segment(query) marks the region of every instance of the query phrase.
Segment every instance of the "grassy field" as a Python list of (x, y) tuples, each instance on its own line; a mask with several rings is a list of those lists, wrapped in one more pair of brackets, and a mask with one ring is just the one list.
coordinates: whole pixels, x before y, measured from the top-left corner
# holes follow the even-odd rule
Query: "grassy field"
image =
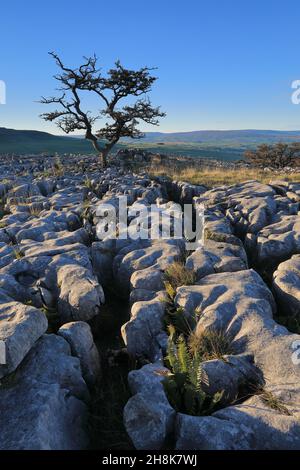
[(196, 158), (204, 158), (221, 160), (226, 161), (233, 161), (242, 159), (245, 151), (250, 149), (254, 149), (256, 145), (242, 146), (233, 143), (229, 145), (219, 144), (221, 145), (203, 143), (183, 142), (173, 142), (155, 143), (136, 141), (137, 142), (126, 143), (126, 148), (139, 148), (142, 150), (154, 153), (158, 153), (193, 157)]
[[(124, 148), (138, 148), (143, 151), (158, 153), (186, 156), (197, 158), (204, 158), (230, 161), (242, 159), (245, 150), (256, 147), (255, 134), (253, 141), (244, 138), (244, 141), (232, 138), (228, 139), (213, 139), (202, 141), (183, 141), (185, 140), (168, 141), (168, 136), (163, 134), (158, 137), (163, 141), (147, 141), (147, 139), (136, 140), (128, 139), (123, 139), (115, 146), (114, 151)], [(60, 154), (69, 153), (93, 154), (93, 149), (91, 143), (82, 138), (76, 138), (68, 136), (58, 136), (43, 132), (37, 131), (8, 129), (0, 127), (0, 155), (5, 153), (26, 154), (52, 154), (56, 153)]]
[(177, 180), (189, 182), (193, 184), (197, 184), (204, 185), (210, 188), (222, 185), (230, 185), (240, 183), (249, 180), (257, 180), (263, 183), (268, 183), (272, 180), (283, 180), (295, 182), (300, 182), (300, 172), (288, 174), (283, 172), (267, 171), (247, 168), (239, 169), (228, 169), (224, 168), (214, 169), (204, 168), (202, 169), (190, 167), (179, 171), (169, 168), (167, 169), (162, 167), (149, 169), (150, 176), (168, 176), (173, 180)]
[[(231, 146), (227, 147), (183, 142), (158, 144), (160, 143), (149, 143), (138, 141), (132, 141), (129, 143), (119, 143), (114, 147), (114, 151), (126, 148), (132, 149), (138, 148), (142, 151), (146, 151), (154, 153), (160, 153), (193, 157), (198, 158), (216, 159), (226, 161), (232, 161), (241, 159), (246, 148), (243, 148)], [(6, 153), (13, 154), (52, 154), (56, 153), (61, 154), (67, 153), (86, 154), (94, 154), (92, 146), (90, 142), (83, 139), (78, 139), (67, 137), (50, 136), (43, 139), (39, 138), (25, 138), (6, 140), (0, 136), (0, 155)]]

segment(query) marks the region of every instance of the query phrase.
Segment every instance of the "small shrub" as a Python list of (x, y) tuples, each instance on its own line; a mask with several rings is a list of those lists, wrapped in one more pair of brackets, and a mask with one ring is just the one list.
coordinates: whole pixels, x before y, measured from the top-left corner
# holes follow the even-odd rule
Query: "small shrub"
[(29, 209), (29, 211), (30, 215), (34, 217), (38, 217), (41, 211), (41, 209), (39, 209), (36, 207), (31, 206)]
[(25, 256), (23, 252), (21, 250), (17, 249), (16, 249), (13, 251), (15, 258), (16, 259), (18, 260), (21, 259)]
[(213, 396), (206, 394), (201, 386), (207, 379), (201, 365), (201, 357), (199, 353), (191, 354), (183, 335), (180, 335), (177, 340), (174, 339), (175, 335), (175, 328), (170, 326), (170, 333), (166, 361), (167, 365), (171, 371), (162, 381), (166, 395), (171, 405), (176, 411), (191, 415), (200, 416), (209, 415), (219, 407), (224, 392), (218, 392)]
[(212, 231), (208, 229), (205, 229), (204, 234), (205, 241), (206, 240), (213, 240), (211, 241), (226, 243), (224, 242), (228, 241), (228, 234), (225, 234)]
[(295, 142), (289, 143), (278, 142), (273, 145), (265, 144), (260, 144), (255, 151), (249, 150), (245, 152), (245, 157), (254, 165), (262, 168), (266, 166), (268, 167), (281, 169), (287, 166), (293, 165), (294, 161), (296, 161), (300, 156), (300, 146), (299, 142)]
[(93, 189), (92, 179), (91, 181), (91, 179), (87, 177), (84, 181), (84, 186), (91, 190)]
[(63, 176), (64, 174), (64, 168), (62, 163), (59, 157), (56, 157), (55, 161), (52, 168), (53, 174), (53, 176)]

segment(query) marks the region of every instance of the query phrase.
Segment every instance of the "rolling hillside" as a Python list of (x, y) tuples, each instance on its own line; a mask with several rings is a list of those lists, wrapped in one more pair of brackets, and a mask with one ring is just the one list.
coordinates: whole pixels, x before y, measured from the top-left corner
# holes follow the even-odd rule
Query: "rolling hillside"
[(244, 145), (256, 143), (269, 143), (281, 141), (300, 141), (300, 131), (285, 131), (263, 130), (227, 130), (223, 131), (217, 130), (205, 130), (203, 131), (180, 132), (172, 133), (167, 133), (151, 132), (147, 133), (143, 141), (152, 142), (183, 142), (209, 144), (216, 144), (216, 143), (224, 145), (228, 144), (237, 145), (237, 144)]
[(71, 137), (54, 136), (54, 135), (44, 132), (27, 130), (17, 130), (2, 128), (0, 128), (0, 154), (7, 153), (25, 154), (28, 153), (32, 154), (39, 153), (56, 153), (54, 152), (62, 153), (91, 152), (91, 147), (90, 143), (82, 139), (75, 139)]
[[(262, 143), (267, 143), (300, 141), (300, 131), (238, 130), (230, 131), (200, 131), (173, 133), (164, 133), (154, 132), (146, 133), (145, 138), (138, 140), (123, 139), (116, 149), (121, 147), (138, 148), (156, 153), (163, 153), (206, 158), (213, 158), (223, 160), (237, 160), (242, 158), (245, 150), (253, 148)], [(24, 154), (37, 154), (44, 153), (48, 154), (59, 153), (93, 153), (92, 144), (81, 137), (57, 136), (45, 132), (26, 130), (17, 130), (0, 128), (0, 155), (5, 153)]]

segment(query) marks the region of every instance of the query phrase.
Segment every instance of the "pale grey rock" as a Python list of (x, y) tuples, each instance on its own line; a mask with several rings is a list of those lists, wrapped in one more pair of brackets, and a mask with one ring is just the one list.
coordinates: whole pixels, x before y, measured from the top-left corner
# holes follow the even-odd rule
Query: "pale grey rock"
[(0, 242), (3, 243), (7, 244), (10, 243), (11, 240), (6, 231), (5, 228), (1, 228), (0, 231)]
[(62, 336), (71, 346), (72, 355), (78, 357), (80, 361), (83, 377), (89, 386), (94, 386), (100, 375), (101, 369), (100, 359), (98, 351), (94, 341), (90, 326), (86, 323), (81, 321), (76, 322), (65, 323), (58, 331), (58, 335)]
[(163, 271), (173, 262), (180, 258), (182, 252), (180, 247), (174, 243), (170, 243), (171, 241), (176, 242), (176, 240), (158, 241), (148, 248), (135, 250), (130, 252), (123, 257), (116, 257), (114, 261), (114, 276), (121, 294), (125, 296), (129, 295), (130, 285), (130, 281), (131, 275), (135, 272), (143, 269), (152, 267), (154, 269)]
[[(54, 210), (59, 211), (62, 209), (68, 208), (71, 210), (75, 210), (77, 205), (83, 202), (83, 195), (82, 191), (76, 191), (71, 187), (66, 187), (57, 190), (49, 199), (51, 206)], [(57, 186), (58, 189), (58, 183)]]
[(1, 268), (11, 263), (15, 258), (15, 254), (14, 247), (10, 246), (3, 242), (0, 242), (0, 268)]
[(0, 305), (0, 339), (5, 342), (6, 358), (6, 363), (0, 366), (0, 378), (5, 376), (14, 371), (24, 358), (34, 344), (47, 329), (48, 325), (47, 319), (44, 313), (33, 307), (12, 301)]
[[(273, 409), (264, 402), (260, 396), (253, 396), (242, 404), (226, 408), (215, 413), (213, 417), (220, 419), (222, 423), (225, 422), (241, 428), (241, 430), (249, 430), (253, 436), (251, 446), (251, 450), (295, 450), (299, 449), (300, 443), (299, 404), (285, 407), (289, 414), (283, 411)], [(273, 386), (272, 393), (280, 399), (280, 393)]]
[[(157, 291), (152, 291), (145, 289), (133, 289), (130, 294), (129, 300), (131, 307), (135, 302), (153, 300), (157, 295)], [(161, 291), (162, 293), (162, 299), (165, 295), (165, 291)]]
[(46, 256), (50, 258), (54, 257), (58, 255), (65, 255), (70, 256), (70, 252), (78, 252), (78, 254), (84, 254), (88, 252), (87, 247), (81, 243), (65, 244), (62, 245), (53, 243), (53, 239), (42, 243), (36, 242), (38, 243), (30, 243), (22, 245), (22, 250), (27, 258), (33, 257), (44, 257)]
[(283, 312), (287, 315), (296, 316), (300, 315), (300, 255), (298, 254), (291, 257), (291, 259), (280, 264), (273, 275), (273, 288), (274, 292)]
[(164, 289), (164, 285), (163, 274), (160, 270), (152, 268), (146, 268), (141, 270), (140, 270), (133, 273), (130, 279), (131, 289), (146, 289), (152, 291), (160, 291)]
[(53, 193), (55, 188), (56, 181), (52, 179), (45, 179), (41, 180), (36, 182), (36, 183), (40, 191), (43, 196), (47, 196)]
[(79, 359), (72, 357), (68, 343), (61, 337), (53, 335), (46, 335), (39, 339), (18, 370), (12, 382), (3, 382), (0, 387), (0, 410), (1, 414), (0, 433), (0, 450), (77, 450), (87, 448), (88, 442), (86, 427), (87, 417), (87, 407), (83, 400), (88, 399), (88, 391), (81, 374)]
[(264, 198), (275, 195), (275, 191), (272, 187), (268, 185), (262, 184), (254, 180), (250, 180), (245, 182), (238, 184), (230, 186), (222, 186), (214, 188), (204, 193), (199, 197), (194, 199), (199, 203), (203, 203), (207, 206), (218, 204), (223, 204), (227, 206), (229, 202), (229, 206), (234, 205), (237, 201), (237, 203), (244, 199), (251, 197), (252, 198)]
[(39, 188), (36, 184), (32, 183), (34, 184), (24, 184), (13, 188), (9, 191), (7, 195), (8, 197), (19, 198), (28, 198), (32, 196), (39, 195), (41, 194)]
[(161, 360), (151, 364), (148, 364), (139, 369), (130, 371), (128, 375), (128, 384), (133, 395), (137, 393), (154, 394), (160, 394), (163, 390), (162, 383), (161, 383), (164, 377), (164, 373), (169, 371), (167, 368), (163, 366)]
[(124, 409), (124, 425), (136, 449), (140, 450), (145, 449), (154, 450), (163, 448), (169, 435), (173, 430), (175, 415), (175, 411), (170, 405), (165, 395), (161, 381), (164, 375), (158, 375), (165, 370), (160, 363), (156, 363), (145, 366), (141, 369), (130, 373), (128, 378), (130, 387), (134, 395), (127, 403)]
[(58, 311), (60, 318), (63, 323), (80, 320), (87, 321), (99, 314), (101, 305), (105, 300), (103, 290), (94, 276), (84, 267), (73, 265), (65, 265), (58, 270), (57, 281), (60, 288), (60, 293), (58, 301)]
[(171, 183), (165, 182), (167, 186), (167, 192), (169, 193), (169, 197), (173, 200), (182, 204), (191, 204), (194, 197), (199, 196), (207, 191), (207, 187), (199, 185), (194, 185), (186, 182), (180, 181), (172, 181)]
[(85, 245), (89, 245), (89, 236), (87, 232), (83, 227), (77, 230), (72, 232), (67, 231), (53, 232), (44, 232), (42, 235), (42, 240), (33, 242), (34, 241), (23, 239), (21, 244), (24, 245), (24, 249), (27, 250), (31, 247), (42, 247), (43, 249), (48, 247), (53, 248), (68, 246), (72, 244), (76, 244), (80, 243)]
[(268, 318), (272, 318), (272, 313), (275, 312), (275, 303), (271, 293), (258, 274), (253, 270), (245, 270), (233, 273), (229, 277), (228, 273), (222, 273), (212, 274), (205, 277), (198, 281), (197, 285), (178, 287), (175, 299), (175, 303), (183, 308), (187, 316), (194, 314), (195, 310), (201, 313), (199, 323), (199, 327), (213, 327), (217, 329), (226, 330), (230, 324), (230, 330), (237, 331), (240, 327), (240, 320), (234, 321), (241, 314), (245, 314), (245, 309), (249, 308), (249, 314), (254, 311), (263, 312), (263, 317)]
[(237, 423), (232, 423), (231, 421), (219, 419), (213, 416), (201, 417), (192, 416), (179, 413), (176, 418), (176, 450), (249, 450), (253, 449), (254, 433), (252, 429)]
[(186, 268), (193, 270), (196, 274), (197, 279), (200, 279), (205, 276), (210, 274), (222, 272), (229, 272), (240, 271), (248, 268), (247, 256), (243, 247), (239, 245), (235, 245), (225, 242), (210, 240), (206, 240), (203, 247), (196, 250), (186, 259)]
[(93, 269), (98, 278), (99, 282), (104, 286), (109, 286), (112, 282), (112, 268), (114, 253), (115, 244), (115, 240), (105, 242), (96, 242), (92, 243), (91, 252)]
[(274, 197), (269, 196), (259, 197), (256, 198), (252, 195), (245, 197), (239, 197), (237, 202), (236, 197), (229, 199), (229, 203), (230, 211), (227, 211), (226, 215), (231, 219), (235, 226), (236, 231), (241, 235), (243, 235), (248, 232), (253, 233), (258, 233), (262, 228), (271, 223), (273, 215), (276, 213), (277, 206)]
[(13, 232), (13, 236), (14, 235), (18, 243), (22, 241), (30, 239), (41, 243), (44, 239), (44, 234), (47, 232), (54, 232), (66, 230), (68, 226), (66, 218), (66, 215), (53, 211), (49, 211), (49, 213), (45, 213), (43, 217), (31, 219), (26, 222), (21, 226), (17, 227)]
[(129, 353), (134, 356), (148, 357), (152, 362), (161, 357), (160, 346), (157, 336), (161, 334), (163, 322), (162, 322), (165, 311), (165, 305), (162, 297), (159, 292), (156, 297), (148, 301), (139, 301), (132, 305), (131, 312), (131, 316), (130, 321), (123, 325), (122, 330), (122, 336)]
[[(227, 238), (223, 236), (229, 235), (228, 236), (233, 234), (233, 227), (229, 219), (229, 218), (224, 217), (224, 213), (220, 210), (215, 208), (213, 209), (205, 209), (205, 231), (214, 235), (217, 232), (218, 236), (222, 235), (222, 238)], [(199, 206), (195, 198), (194, 204), (196, 210), (199, 210)]]
[(226, 355), (221, 359), (215, 359), (203, 362), (202, 366), (208, 381), (203, 383), (203, 390), (211, 396), (218, 392), (224, 392), (220, 403), (225, 406), (237, 400), (239, 396), (244, 396), (253, 391), (253, 387), (263, 382), (262, 377), (258, 369), (254, 366), (253, 355)]
[[(52, 334), (45, 334), (34, 345), (22, 364), (20, 371), (21, 376), (25, 378), (32, 377), (39, 382), (48, 383), (59, 383), (62, 388), (66, 388), (73, 395), (79, 399), (88, 402), (90, 398), (90, 395), (86, 384), (83, 378), (79, 359), (71, 356), (71, 348), (68, 342), (60, 336)], [(61, 360), (57, 360), (60, 356)]]
[(300, 251), (300, 215), (292, 215), (290, 216), (282, 216), (279, 221), (262, 229), (257, 236), (255, 250), (256, 259), (258, 264), (266, 266), (266, 265), (275, 266), (280, 262), (292, 256)]
[(16, 281), (16, 279), (12, 276), (8, 274), (0, 274), (0, 289), (6, 293), (11, 299), (19, 302), (23, 302), (23, 303), (30, 300), (30, 294), (28, 293), (28, 289), (26, 289), (23, 285)]

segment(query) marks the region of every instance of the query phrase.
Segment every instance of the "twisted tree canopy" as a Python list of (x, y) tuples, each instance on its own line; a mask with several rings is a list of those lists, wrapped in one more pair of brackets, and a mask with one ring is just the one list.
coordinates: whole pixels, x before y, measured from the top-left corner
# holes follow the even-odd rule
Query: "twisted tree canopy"
[(259, 145), (256, 150), (252, 151), (246, 151), (245, 156), (253, 165), (258, 166), (268, 166), (274, 168), (282, 168), (286, 166), (293, 165), (300, 157), (300, 142), (285, 143), (280, 142), (273, 145), (263, 144)]
[[(124, 68), (119, 61), (115, 61), (115, 68), (110, 69), (105, 75), (97, 65), (97, 57), (84, 57), (84, 63), (78, 67), (73, 69), (65, 66), (62, 61), (56, 53), (52, 52), (50, 54), (54, 59), (61, 72), (53, 77), (60, 83), (60, 95), (56, 97), (42, 98), (40, 103), (47, 104), (57, 104), (57, 109), (41, 115), (44, 120), (56, 123), (59, 128), (67, 134), (79, 130), (84, 131), (86, 139), (90, 140), (102, 159), (103, 166), (106, 166), (108, 154), (121, 137), (127, 137), (138, 139), (145, 135), (137, 128), (140, 121), (153, 125), (158, 125), (158, 118), (164, 117), (165, 113), (161, 112), (159, 107), (153, 107), (147, 95), (151, 90), (152, 85), (157, 78), (151, 75), (152, 68), (144, 67), (136, 71)], [(82, 107), (82, 91), (94, 93), (101, 104), (100, 112), (96, 115)], [(96, 131), (93, 130), (96, 121), (105, 118), (104, 126)], [(138, 97), (132, 105), (124, 103), (128, 97)]]

